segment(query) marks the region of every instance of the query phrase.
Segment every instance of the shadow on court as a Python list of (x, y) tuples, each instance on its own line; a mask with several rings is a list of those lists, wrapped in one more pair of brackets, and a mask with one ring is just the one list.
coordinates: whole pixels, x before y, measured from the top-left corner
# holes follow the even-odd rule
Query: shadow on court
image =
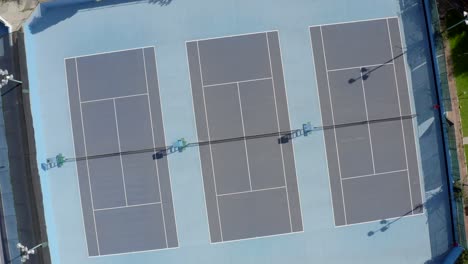
[(149, 0), (149, 3), (153, 4), (157, 4), (161, 6), (166, 6), (170, 4), (171, 4), (172, 0)]
[(348, 81), (349, 84), (351, 84), (361, 79), (366, 80), (372, 72), (374, 72), (397, 59), (403, 56), (406, 52), (406, 51), (392, 58), (387, 61), (386, 61), (378, 66), (374, 67), (375, 68), (370, 69), (363, 67), (361, 69), (361, 75), (354, 78), (350, 78)]
[[(452, 247), (455, 241), (455, 236), (451, 213), (450, 194), (448, 188), (448, 170), (447, 165), (441, 116), (439, 112), (429, 108), (428, 106), (439, 104), (434, 68), (432, 62), (429, 35), (425, 15), (423, 2), (433, 4), (432, 0), (425, 1), (413, 0), (398, 0), (405, 41), (407, 45), (407, 62), (410, 72), (410, 78), (414, 101), (414, 107), (418, 115), (417, 122), (420, 127), (428, 120), (434, 120), (425, 133), (418, 136), (420, 159), (424, 180), (424, 187), (426, 199), (424, 206), (427, 217), (427, 226), (429, 231), (431, 258), (424, 263), (441, 263), (443, 258)], [(435, 6), (429, 6), (428, 9), (435, 8)], [(443, 99), (442, 93), (439, 98)]]
[[(443, 190), (443, 186), (440, 186), (432, 190), (426, 192), (426, 201), (423, 203), (416, 206), (411, 210), (407, 212), (401, 216), (392, 220), (384, 219), (380, 221), (381, 227), (377, 229), (369, 231), (367, 234), (368, 237), (374, 236), (380, 232), (382, 233), (388, 231), (392, 225), (393, 225), (403, 218), (412, 214), (412, 212), (416, 212), (417, 215), (419, 211), (420, 213), (424, 207), (426, 215), (431, 215), (436, 214), (439, 206), (440, 199), (444, 199), (445, 194)], [(425, 222), (428, 224), (429, 219)]]
[(419, 204), (411, 210), (399, 217), (389, 221), (389, 220), (384, 219), (380, 221), (381, 227), (375, 230), (372, 230), (367, 233), (367, 236), (370, 237), (375, 235), (379, 232), (386, 232), (390, 227), (392, 225), (403, 218), (410, 215), (415, 211), (418, 211), (422, 209), (423, 208), (423, 204)]
[(41, 3), (38, 11), (35, 16), (32, 20), (29, 25), (29, 29), (33, 35), (43, 31), (50, 27), (55, 25), (75, 15), (78, 11), (86, 9), (99, 9), (104, 8), (113, 7), (117, 5), (129, 5), (143, 3), (148, 3), (161, 6), (162, 7), (170, 5), (174, 0), (106, 0), (104, 1), (91, 1), (82, 3), (72, 4), (65, 6), (61, 6), (57, 4)]
[(89, 156), (66, 158), (60, 154), (55, 157), (49, 158), (46, 162), (41, 164), (42, 169), (46, 170), (57, 167), (61, 167), (64, 163), (95, 159), (144, 153), (151, 154), (154, 160), (161, 159), (169, 155), (183, 152), (187, 148), (241, 141), (245, 140), (247, 145), (249, 144), (249, 140), (263, 138), (276, 138), (276, 140), (271, 140), (277, 144), (287, 144), (292, 143), (292, 140), (302, 137), (306, 137), (310, 134), (322, 130), (335, 129), (360, 125), (387, 122), (417, 118), (417, 114), (400, 116), (381, 119), (367, 120), (327, 126), (313, 126), (309, 123), (305, 123), (302, 128), (288, 131), (276, 132), (246, 136), (236, 137), (216, 140), (193, 142), (187, 142), (182, 138), (178, 140), (171, 145), (154, 148), (150, 148), (120, 152), (116, 152)]

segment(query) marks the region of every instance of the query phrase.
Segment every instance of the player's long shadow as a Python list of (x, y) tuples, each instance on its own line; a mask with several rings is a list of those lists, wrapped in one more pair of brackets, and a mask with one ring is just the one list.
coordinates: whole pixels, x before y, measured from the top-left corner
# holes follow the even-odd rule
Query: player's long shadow
[(376, 67), (371, 69), (370, 70), (364, 67), (361, 68), (361, 75), (355, 78), (350, 78), (348, 81), (349, 84), (351, 84), (361, 79), (366, 80), (368, 80), (367, 79), (371, 73), (383, 67), (389, 63), (392, 62), (398, 58), (403, 56), (406, 52), (406, 51), (392, 58)]
[(370, 237), (374, 235), (379, 232), (383, 232), (387, 231), (390, 227), (391, 225), (400, 220), (404, 217), (409, 215), (413, 213), (414, 211), (418, 211), (423, 209), (423, 204), (419, 204), (411, 210), (407, 212), (401, 216), (390, 221), (384, 219), (380, 221), (380, 224), (382, 224), (382, 227), (378, 228), (379, 229), (369, 231), (367, 234), (368, 237)]

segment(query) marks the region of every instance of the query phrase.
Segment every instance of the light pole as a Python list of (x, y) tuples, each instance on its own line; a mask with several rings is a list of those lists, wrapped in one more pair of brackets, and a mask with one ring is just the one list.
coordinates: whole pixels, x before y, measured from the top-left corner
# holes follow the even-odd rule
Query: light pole
[(30, 249), (27, 249), (29, 248), (25, 246), (20, 243), (17, 244), (17, 247), (20, 251), (21, 262), (24, 263), (28, 261), (30, 255), (34, 255), (36, 253), (36, 249), (40, 248), (41, 247), (46, 247), (48, 244), (46, 241), (35, 246)]
[(468, 25), (468, 12), (464, 11), (463, 14), (463, 20), (460, 21), (456, 23), (448, 28), (444, 30), (445, 31), (443, 32), (448, 31), (457, 26), (463, 23), (466, 23), (464, 24)]
[(0, 69), (0, 88), (2, 88), (10, 82), (10, 81), (13, 82), (20, 84), (22, 84), (22, 82), (18, 80), (14, 79), (14, 78), (13, 74), (9, 74), (8, 70), (6, 70)]

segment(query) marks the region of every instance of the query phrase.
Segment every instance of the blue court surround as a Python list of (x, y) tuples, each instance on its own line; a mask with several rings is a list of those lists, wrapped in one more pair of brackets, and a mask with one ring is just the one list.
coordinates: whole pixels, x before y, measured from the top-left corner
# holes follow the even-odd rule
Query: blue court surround
[(425, 214), (398, 219), (382, 231), (385, 223), (375, 222), (336, 228), (334, 224), (323, 136), (322, 132), (311, 132), (308, 137), (294, 139), (294, 149), (304, 228), (302, 233), (215, 244), (210, 244), (198, 148), (191, 148), (168, 157), (180, 248), (110, 256), (88, 257), (75, 164), (69, 163), (62, 168), (41, 173), (41, 179), (49, 242), (53, 263), (79, 264), (96, 263), (187, 263), (188, 259), (196, 263), (292, 263), (342, 263), (352, 261), (356, 263), (423, 263), (445, 252), (451, 244), (448, 207), (438, 115), (432, 108), (435, 93), (430, 68), (427, 40), (424, 34), (422, 10), (417, 1), (372, 0), (310, 1), (303, 0), (294, 2), (263, 0), (252, 1), (238, 0), (212, 0), (202, 1), (174, 0), (163, 6), (159, 1), (122, 3), (111, 0), (100, 2), (37, 9), (25, 26), (25, 36), (38, 162), (58, 153), (73, 157), (73, 144), (66, 81), (64, 58), (148, 46), (156, 46), (157, 60), (166, 142), (173, 142), (182, 137), (189, 142), (197, 141), (185, 41), (275, 30), (279, 32), (291, 127), (300, 128), (305, 121), (320, 125), (321, 119), (309, 31), (309, 26), (398, 16), (402, 22), (404, 34), (414, 36), (408, 44), (407, 62), (410, 86), (417, 99), (412, 106), (416, 107), (422, 180), (427, 200)]

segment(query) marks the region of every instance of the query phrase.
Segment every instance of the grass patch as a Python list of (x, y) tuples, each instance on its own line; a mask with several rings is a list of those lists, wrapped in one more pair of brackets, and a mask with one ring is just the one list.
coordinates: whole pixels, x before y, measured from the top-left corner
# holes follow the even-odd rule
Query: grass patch
[(462, 254), (458, 259), (456, 263), (457, 264), (468, 264), (468, 254), (467, 250), (464, 250)]
[[(460, 106), (460, 111), (463, 135), (464, 137), (468, 136), (468, 30), (466, 25), (462, 24), (450, 30), (447, 34), (451, 50), (451, 54), (453, 65), (453, 71), (455, 79)], [(454, 11), (450, 11), (447, 16), (447, 26), (453, 25), (463, 19), (463, 15), (461, 13)]]
[(468, 157), (468, 145), (466, 146), (464, 146), (464, 150), (465, 158)]

